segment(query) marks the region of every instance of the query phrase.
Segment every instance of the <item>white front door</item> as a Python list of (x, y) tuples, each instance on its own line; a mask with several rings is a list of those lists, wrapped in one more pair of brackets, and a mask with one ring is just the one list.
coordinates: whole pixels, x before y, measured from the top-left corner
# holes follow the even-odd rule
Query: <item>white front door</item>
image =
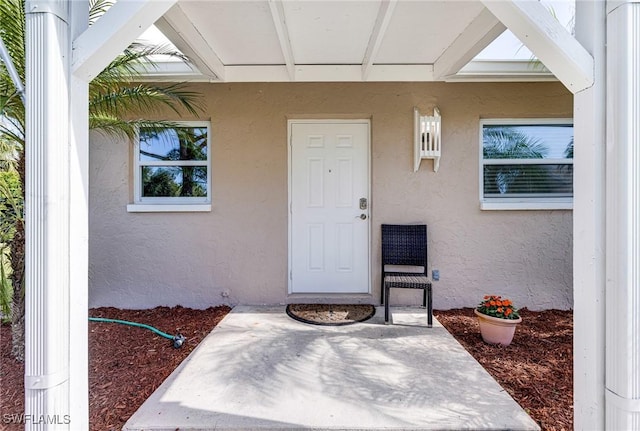
[(320, 122), (290, 121), (290, 205), (289, 292), (294, 293), (369, 293), (369, 278), (369, 123), (365, 121), (327, 121)]

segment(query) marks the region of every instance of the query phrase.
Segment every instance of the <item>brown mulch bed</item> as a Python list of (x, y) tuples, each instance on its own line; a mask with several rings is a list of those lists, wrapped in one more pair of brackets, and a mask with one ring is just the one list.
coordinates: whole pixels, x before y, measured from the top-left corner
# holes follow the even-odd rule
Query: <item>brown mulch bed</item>
[[(145, 323), (170, 334), (181, 333), (188, 338), (182, 349), (174, 349), (169, 341), (145, 329), (111, 323), (90, 322), (89, 327), (89, 380), (90, 424), (91, 430), (107, 431), (119, 430), (141, 404), (229, 311), (229, 307), (218, 307), (205, 310), (196, 310), (179, 307), (160, 307), (149, 310), (122, 310), (111, 308), (91, 309), (90, 315)], [(472, 308), (434, 312), (440, 321), (538, 423), (543, 430), (566, 431), (573, 429), (572, 348), (572, 312), (555, 310), (540, 312), (522, 310), (523, 322), (518, 328), (512, 344), (508, 347), (490, 346), (482, 342)], [(0, 327), (0, 428), (9, 431), (23, 430), (23, 425), (8, 422), (5, 415), (22, 413), (24, 408), (23, 364), (13, 360), (10, 353), (11, 333), (8, 324)]]
[[(156, 334), (147, 329), (114, 323), (89, 322), (89, 379), (90, 429), (103, 431), (120, 430), (126, 421), (164, 380), (218, 323), (230, 311), (230, 307), (223, 306), (202, 310), (196, 310), (180, 307), (161, 307), (145, 310), (123, 310), (112, 308), (100, 308), (90, 310), (89, 316), (125, 320), (149, 325), (171, 335), (179, 333), (186, 337), (186, 341), (180, 349), (173, 349), (171, 341)], [(24, 412), (24, 395), (23, 386), (24, 364), (16, 362), (11, 356), (11, 330), (9, 325), (1, 325), (0, 428), (8, 431), (24, 430), (24, 425), (11, 422), (4, 416)]]
[(573, 311), (548, 310), (541, 312), (530, 311), (526, 309), (519, 310), (524, 322), (519, 324), (512, 342), (508, 347), (489, 345), (483, 342), (479, 334), (477, 319), (471, 308), (433, 312), (445, 327), (528, 413), (540, 426), (543, 430), (556, 431), (568, 431), (573, 429)]

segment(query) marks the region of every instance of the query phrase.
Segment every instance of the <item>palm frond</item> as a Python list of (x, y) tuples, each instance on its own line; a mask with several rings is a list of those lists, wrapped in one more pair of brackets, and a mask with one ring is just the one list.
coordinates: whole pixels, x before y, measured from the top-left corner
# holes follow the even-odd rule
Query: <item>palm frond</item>
[[(146, 70), (153, 67), (159, 57), (170, 57), (187, 60), (182, 54), (165, 45), (155, 46), (139, 43), (132, 43), (126, 50), (109, 64), (90, 84), (90, 104), (89, 115), (98, 115), (97, 121), (89, 121), (94, 125), (105, 123), (99, 119), (109, 115), (125, 117), (158, 114), (165, 112), (167, 108), (175, 112), (186, 111), (195, 116), (201, 109), (197, 100), (197, 93), (184, 90), (182, 83), (164, 86), (147, 84), (127, 85)], [(25, 48), (24, 44), (25, 30), (24, 0), (0, 0), (0, 34), (24, 83)], [(0, 133), (23, 144), (25, 116), (24, 106), (4, 65), (0, 61), (0, 115), (7, 124), (0, 124)], [(89, 17), (91, 22), (95, 21), (115, 3), (113, 0), (89, 0)], [(123, 121), (126, 136), (131, 132)], [(112, 128), (117, 123), (108, 122)]]
[(161, 58), (174, 58), (187, 62), (187, 58), (182, 54), (166, 45), (150, 45), (134, 42), (111, 62), (94, 80), (93, 85), (100, 86), (115, 83), (129, 82), (133, 79), (152, 69), (156, 68), (156, 62)]
[(521, 159), (544, 158), (548, 151), (547, 147), (537, 139), (535, 139), (526, 134), (513, 129), (509, 127), (491, 127), (486, 129), (483, 134), (483, 154), (485, 159)]
[(14, 150), (20, 153), (24, 151), (24, 128), (21, 123), (17, 123), (15, 118), (7, 117), (3, 117), (0, 121), (0, 140), (6, 145), (11, 147), (12, 151)]
[(89, 5), (89, 24), (91, 25), (101, 17), (115, 2), (110, 0), (90, 0)]
[(101, 88), (92, 88), (90, 92), (89, 110), (91, 115), (107, 113), (114, 116), (133, 115), (139, 114), (149, 116), (160, 113), (167, 108), (180, 114), (179, 106), (196, 116), (198, 111), (202, 109), (197, 102), (198, 94), (184, 89), (183, 84), (174, 84), (166, 86), (160, 86), (148, 84), (140, 84), (133, 86), (115, 86), (104, 93)]
[[(13, 159), (15, 150), (19, 153), (23, 151), (24, 145), (24, 125), (25, 115), (24, 104), (17, 91), (13, 81), (3, 60), (0, 64), (0, 137), (5, 147), (12, 144), (9, 153)], [(14, 66), (23, 84), (25, 75), (25, 43), (24, 39), (25, 27), (24, 2), (20, 0), (1, 0), (0, 5), (0, 34)], [(2, 166), (13, 165), (15, 161), (10, 161), (3, 158)]]
[(18, 93), (15, 91), (8, 93), (3, 93), (1, 88), (0, 91), (0, 116), (2, 120), (0, 124), (7, 122), (11, 123), (11, 127), (24, 132), (25, 112), (24, 105)]
[(134, 85), (130, 83), (145, 71), (153, 67), (159, 57), (172, 57), (187, 60), (182, 54), (165, 45), (153, 46), (140, 43), (133, 43), (121, 54), (108, 65), (90, 84), (90, 100), (89, 105), (90, 115), (94, 113), (102, 115), (106, 114), (118, 116), (135, 114), (148, 116), (163, 112), (167, 107), (178, 114), (182, 109), (194, 115), (202, 109), (197, 100), (199, 95), (195, 92), (184, 90), (184, 84), (175, 84), (164, 86), (145, 83)]
[(89, 118), (89, 128), (96, 131), (106, 136), (118, 138), (127, 138), (131, 140), (135, 139), (139, 129), (144, 128), (148, 129), (153, 132), (160, 133), (170, 127), (178, 127), (177, 123), (169, 121), (158, 121), (143, 119), (124, 120), (115, 116), (105, 114), (101, 115), (94, 115)]
[(567, 158), (573, 159), (574, 155), (574, 138), (572, 137), (570, 141), (564, 151), (564, 155), (566, 159)]
[(0, 132), (0, 172), (15, 171), (17, 166), (17, 161), (19, 153), (22, 147), (17, 147), (14, 142), (10, 139), (5, 138)]
[[(0, 3), (0, 34), (10, 56), (13, 60), (14, 65), (23, 83), (25, 76), (25, 24), (24, 1), (20, 0), (2, 0)], [(2, 75), (7, 75), (6, 67), (2, 62)]]

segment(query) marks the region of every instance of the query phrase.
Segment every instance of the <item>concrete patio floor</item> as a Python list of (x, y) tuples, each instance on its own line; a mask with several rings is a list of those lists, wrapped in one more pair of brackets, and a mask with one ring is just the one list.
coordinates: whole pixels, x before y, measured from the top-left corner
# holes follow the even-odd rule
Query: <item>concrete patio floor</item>
[(384, 325), (384, 309), (378, 308), (374, 317), (366, 322), (340, 327), (316, 326), (297, 322), (287, 316), (283, 307), (236, 306), (150, 397), (124, 426), (124, 430), (288, 430), (296, 429), (337, 430), (539, 430), (538, 426), (520, 407), (434, 318), (434, 328), (427, 328), (424, 309), (392, 308), (394, 325)]

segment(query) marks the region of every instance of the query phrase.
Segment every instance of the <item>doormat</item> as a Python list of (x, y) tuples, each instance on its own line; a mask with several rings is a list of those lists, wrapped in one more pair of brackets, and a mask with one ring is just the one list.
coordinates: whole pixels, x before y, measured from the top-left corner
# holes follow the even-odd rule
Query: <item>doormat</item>
[(347, 325), (368, 320), (375, 314), (375, 306), (366, 304), (288, 304), (286, 308), (287, 314), (292, 318), (301, 322), (318, 325), (335, 326)]

